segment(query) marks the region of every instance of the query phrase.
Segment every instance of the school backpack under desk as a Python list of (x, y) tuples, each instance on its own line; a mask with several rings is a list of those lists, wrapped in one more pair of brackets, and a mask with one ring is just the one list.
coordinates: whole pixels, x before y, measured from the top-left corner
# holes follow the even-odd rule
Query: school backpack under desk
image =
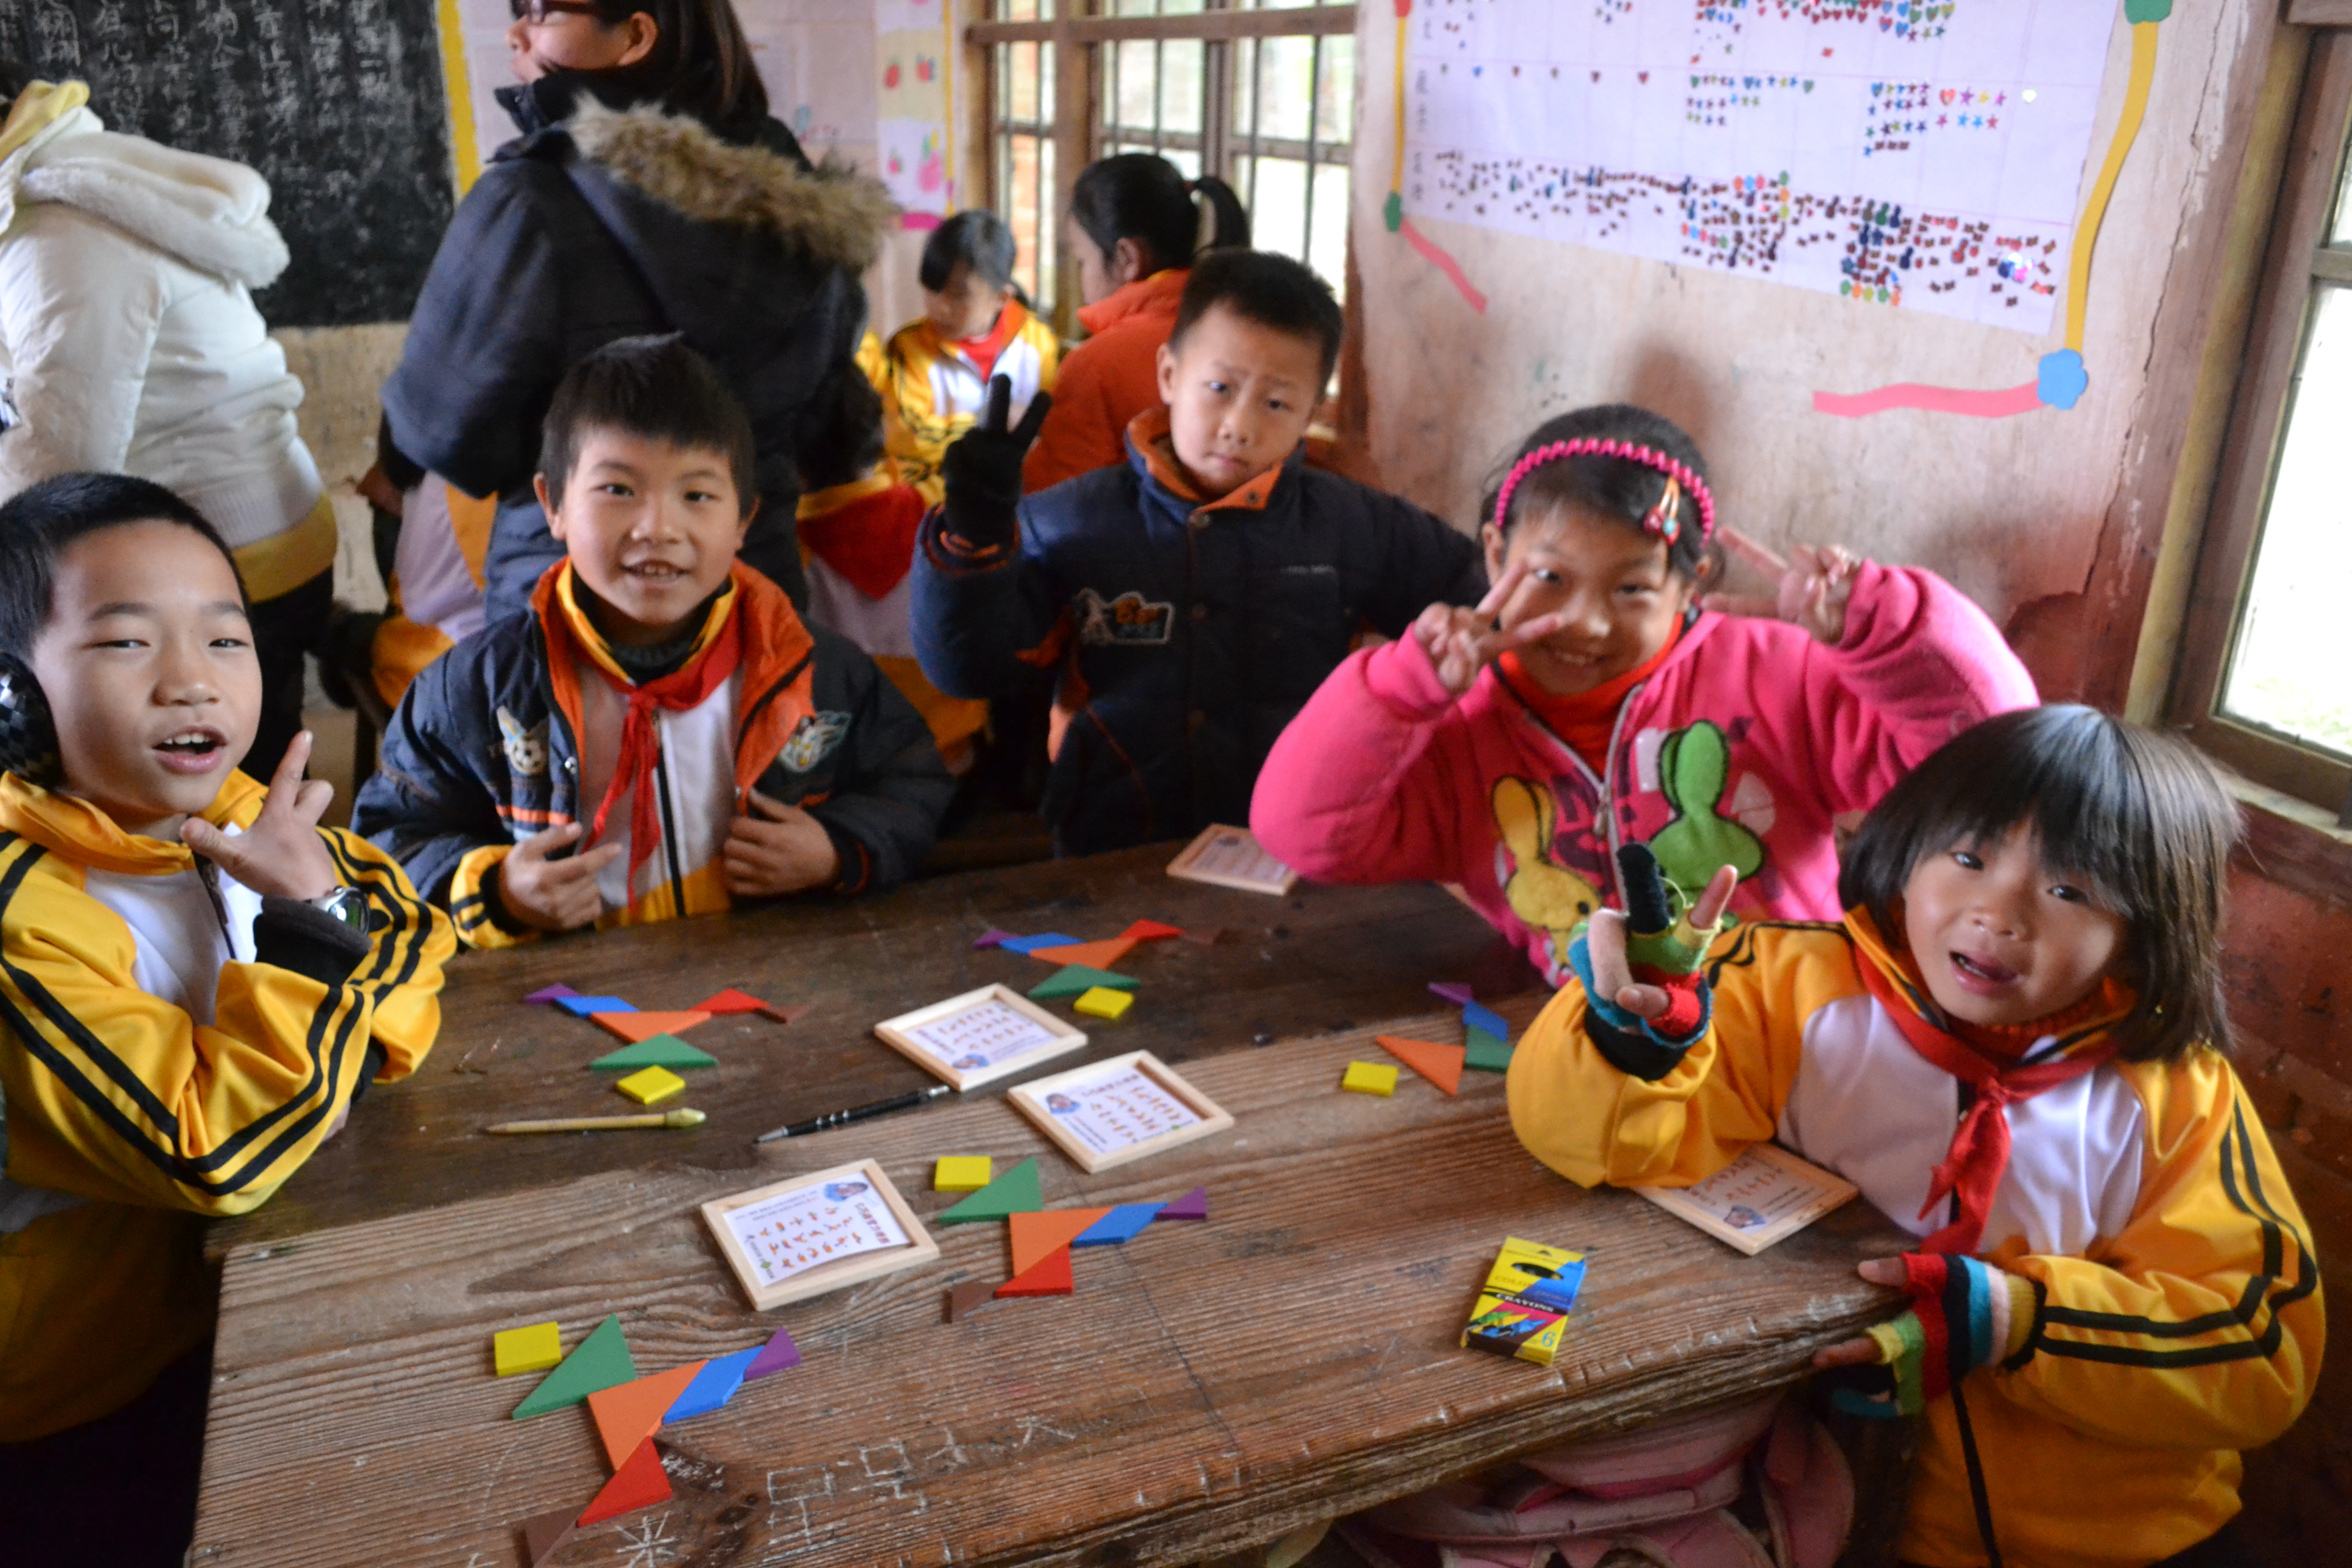
[(1853, 1474), (1835, 1441), (1790, 1398), (1774, 1395), (1654, 1422), (1629, 1432), (1532, 1455), (1479, 1476), (1422, 1492), (1339, 1521), (1338, 1532), (1373, 1568), (1546, 1568), (1556, 1555), (1561, 1568), (1594, 1568), (1611, 1554), (1659, 1568), (1832, 1568), (1843, 1548), (1854, 1511)]

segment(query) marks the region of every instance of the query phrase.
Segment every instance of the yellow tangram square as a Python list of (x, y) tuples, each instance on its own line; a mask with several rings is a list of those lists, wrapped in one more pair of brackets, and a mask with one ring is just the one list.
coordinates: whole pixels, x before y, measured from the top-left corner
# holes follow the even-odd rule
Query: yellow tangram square
[(934, 1190), (950, 1192), (971, 1192), (985, 1187), (992, 1178), (992, 1160), (985, 1156), (944, 1156), (938, 1159), (935, 1165)]
[(614, 1086), (622, 1094), (648, 1106), (675, 1096), (687, 1087), (686, 1080), (665, 1068), (654, 1066), (619, 1079)]
[(493, 1337), (496, 1374), (501, 1376), (548, 1370), (562, 1360), (559, 1325), (554, 1321), (499, 1331)]
[(1350, 1061), (1346, 1069), (1342, 1082), (1342, 1089), (1386, 1097), (1392, 1095), (1398, 1079), (1398, 1069), (1392, 1066)]
[(1076, 1011), (1108, 1020), (1117, 1021), (1132, 1005), (1135, 998), (1132, 993), (1096, 985), (1082, 994), (1073, 1005)]

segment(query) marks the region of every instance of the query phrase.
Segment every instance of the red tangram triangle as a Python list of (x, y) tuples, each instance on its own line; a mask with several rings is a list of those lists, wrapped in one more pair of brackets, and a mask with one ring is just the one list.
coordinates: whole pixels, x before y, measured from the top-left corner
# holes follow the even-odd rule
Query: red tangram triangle
[(994, 1293), (998, 1297), (1040, 1296), (1056, 1294), (1068, 1295), (1074, 1292), (1070, 1247), (1065, 1246), (1048, 1255), (1032, 1268), (997, 1287)]
[(1095, 942), (1033, 950), (1029, 956), (1058, 964), (1079, 964), (1100, 969), (1110, 969), (1137, 944), (1133, 939), (1123, 937)]
[(1423, 1078), (1449, 1095), (1457, 1094), (1466, 1053), (1465, 1047), (1443, 1045), (1397, 1037), (1378, 1036), (1378, 1043)]
[(610, 1461), (617, 1469), (660, 1425), (664, 1415), (705, 1363), (700, 1361), (593, 1393), (587, 1399)]
[(695, 1010), (716, 1016), (764, 1012), (769, 1004), (730, 986), (695, 1005)]
[(1146, 942), (1181, 937), (1184, 933), (1181, 928), (1149, 920), (1137, 920), (1121, 935), (1121, 940)]
[(710, 1015), (706, 1011), (670, 1011), (662, 1012), (602, 1013), (591, 1016), (595, 1021), (621, 1038), (631, 1043), (639, 1043), (661, 1033), (681, 1034), (686, 1030), (709, 1020)]
[(583, 1528), (615, 1516), (668, 1500), (674, 1494), (652, 1437), (648, 1436), (598, 1493), (576, 1521)]
[(1112, 1211), (1108, 1207), (1097, 1208), (1050, 1210), (1008, 1215), (1013, 1276), (1024, 1276), (1055, 1249), (1066, 1248), (1074, 1239)]

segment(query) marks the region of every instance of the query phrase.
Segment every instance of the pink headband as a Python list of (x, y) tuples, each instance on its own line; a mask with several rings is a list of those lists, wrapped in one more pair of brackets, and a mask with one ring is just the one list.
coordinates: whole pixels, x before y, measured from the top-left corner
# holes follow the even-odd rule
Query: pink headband
[(1702, 544), (1710, 540), (1715, 524), (1713, 500), (1703, 480), (1687, 466), (1651, 448), (1623, 440), (1584, 437), (1550, 443), (1531, 451), (1516, 463), (1500, 488), (1494, 520), (1497, 531), (1505, 528), (1509, 506), (1517, 488), (1534, 469), (1554, 461), (1586, 455), (1613, 458), (1634, 462), (1664, 474), (1668, 480), (1664, 492), (1643, 521), (1643, 529), (1672, 546), (1680, 534), (1680, 496), (1686, 491), (1696, 503)]

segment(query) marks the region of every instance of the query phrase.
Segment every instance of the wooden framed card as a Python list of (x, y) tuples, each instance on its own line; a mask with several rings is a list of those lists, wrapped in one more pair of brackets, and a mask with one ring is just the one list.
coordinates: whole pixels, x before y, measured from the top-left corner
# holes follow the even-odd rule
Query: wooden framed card
[(1859, 1195), (1856, 1185), (1771, 1142), (1755, 1143), (1712, 1177), (1685, 1188), (1646, 1186), (1633, 1189), (1646, 1199), (1747, 1255), (1754, 1256)]
[(707, 1202), (700, 1211), (754, 1308), (762, 1310), (939, 1258), (940, 1250), (877, 1163), (867, 1159)]
[(1264, 851), (1248, 829), (1225, 826), (1206, 827), (1166, 868), (1170, 877), (1275, 896), (1287, 895), (1297, 879), (1296, 872)]
[(876, 1025), (876, 1036), (961, 1092), (1085, 1047), (1087, 1035), (1004, 985), (995, 984)]
[(1013, 1104), (1089, 1174), (1231, 1128), (1234, 1118), (1149, 1051), (1139, 1051), (1087, 1065), (1016, 1087), (1007, 1094)]

